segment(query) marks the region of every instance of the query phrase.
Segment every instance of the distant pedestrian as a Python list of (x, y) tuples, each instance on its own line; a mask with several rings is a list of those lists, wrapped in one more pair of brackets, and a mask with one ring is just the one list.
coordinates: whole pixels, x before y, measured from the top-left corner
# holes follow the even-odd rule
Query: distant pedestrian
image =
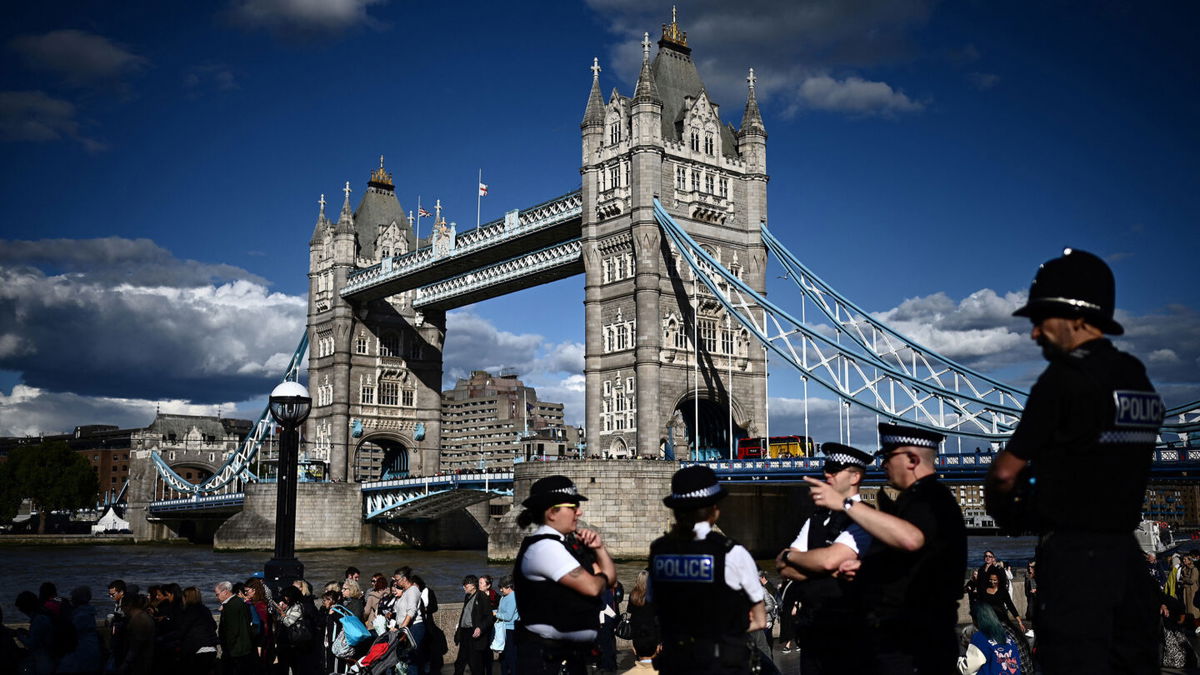
[(56, 660), (53, 650), (55, 636), (54, 631), (53, 620), (35, 594), (29, 591), (21, 591), (15, 601), (16, 608), (29, 618), (29, 629), (18, 629), (16, 636), (28, 652), (23, 669), (31, 675), (49, 675), (55, 672)]
[(70, 615), (68, 619), (74, 631), (74, 648), (63, 656), (58, 665), (57, 673), (97, 673), (103, 666), (103, 657), (100, 636), (97, 630), (97, 620), (95, 608), (91, 603), (92, 595), (90, 588), (81, 585), (70, 592)]
[(211, 612), (203, 603), (201, 592), (195, 586), (182, 589), (182, 607), (175, 631), (171, 637), (179, 652), (183, 675), (210, 675), (216, 662), (219, 641), (216, 631), (216, 625)]
[(254, 650), (251, 629), (250, 609), (243, 600), (234, 593), (232, 582), (223, 581), (214, 586), (214, 594), (220, 606), (220, 618), (218, 622), (218, 635), (221, 646), (221, 671), (223, 675), (244, 675), (253, 669)]
[(964, 656), (960, 657), (958, 664), (959, 672), (965, 675), (1019, 675), (1028, 670), (1023, 670), (1017, 643), (1005, 630), (990, 604), (980, 603), (973, 608), (971, 614), (975, 628)]
[(128, 619), (126, 651), (124, 658), (117, 671), (124, 675), (152, 675), (156, 673), (154, 660), (156, 628), (154, 620), (147, 611), (149, 604), (147, 597), (140, 594), (127, 593), (122, 600), (122, 610)]
[(463, 675), (468, 667), (473, 675), (481, 675), (484, 671), (484, 654), (491, 642), (487, 638), (487, 633), (491, 620), (490, 604), (487, 595), (478, 590), (478, 578), (473, 575), (467, 575), (463, 580), (462, 585), (464, 592), (463, 608), (455, 635), (455, 641), (459, 649), (454, 668), (454, 675)]
[(516, 597), (513, 590), (513, 580), (511, 576), (505, 576), (500, 580), (499, 589), (501, 599), (497, 614), (496, 631), (504, 631), (504, 648), (501, 653), (500, 664), (501, 675), (513, 675), (517, 674), (516, 665), (517, 647), (515, 633), (515, 626), (520, 617), (517, 610)]

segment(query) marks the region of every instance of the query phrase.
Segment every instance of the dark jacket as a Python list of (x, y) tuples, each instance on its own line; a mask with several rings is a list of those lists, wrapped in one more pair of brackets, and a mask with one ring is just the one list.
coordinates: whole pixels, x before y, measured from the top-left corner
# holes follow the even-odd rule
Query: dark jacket
[[(456, 642), (467, 649), (478, 650), (488, 649), (490, 642), (490, 635), (489, 631), (492, 623), (492, 618), (490, 600), (487, 594), (483, 592), (477, 591), (474, 595), (475, 601), (470, 609), (470, 618), (471, 628), (460, 628), (456, 635)], [(467, 611), (466, 607), (473, 595), (465, 595), (464, 600), (464, 611)], [(472, 638), (474, 628), (480, 628), (480, 634), (478, 638)]]
[(222, 605), (220, 619), (217, 632), (222, 648), (223, 658), (234, 658), (248, 655), (253, 652), (253, 642), (250, 630), (251, 619), (249, 613), (250, 609), (243, 600), (235, 595), (231, 597)]
[(170, 644), (177, 644), (179, 653), (184, 658), (194, 655), (203, 647), (216, 647), (219, 643), (216, 631), (216, 624), (211, 612), (208, 608), (201, 604), (185, 606), (174, 622), (175, 628), (170, 635), (166, 636), (166, 641)]

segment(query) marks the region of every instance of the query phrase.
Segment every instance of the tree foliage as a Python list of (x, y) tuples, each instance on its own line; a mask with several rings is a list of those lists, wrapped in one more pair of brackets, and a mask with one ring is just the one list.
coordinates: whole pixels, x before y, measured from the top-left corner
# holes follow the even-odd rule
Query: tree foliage
[(40, 513), (39, 532), (44, 532), (46, 513), (58, 510), (76, 510), (94, 505), (99, 488), (97, 475), (84, 455), (70, 449), (64, 441), (54, 441), (10, 450), (7, 461), (0, 466), (0, 514), (10, 520), (22, 498), (30, 498)]

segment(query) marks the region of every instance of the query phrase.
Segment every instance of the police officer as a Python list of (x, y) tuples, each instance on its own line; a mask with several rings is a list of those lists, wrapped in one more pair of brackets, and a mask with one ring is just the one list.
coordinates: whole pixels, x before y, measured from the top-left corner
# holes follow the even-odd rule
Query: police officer
[(671, 493), (662, 502), (674, 512), (675, 521), (669, 533), (653, 542), (650, 549), (650, 588), (661, 628), (662, 651), (653, 663), (665, 675), (750, 674), (752, 653), (747, 633), (766, 627), (763, 586), (759, 583), (756, 564), (746, 549), (712, 529), (720, 513), (717, 503), (728, 494), (712, 470), (704, 466), (691, 466), (679, 470), (672, 476)]
[(935, 471), (935, 457), (944, 435), (915, 427), (884, 423), (878, 426), (881, 449), (877, 452), (889, 484), (901, 491), (895, 501), (881, 490), (876, 510), (863, 503), (844, 500), (827, 487), (812, 486), (813, 502), (837, 511), (838, 507), (873, 538), (871, 545), (861, 560), (850, 560), (841, 565), (841, 573), (855, 573), (867, 628), (864, 653), (870, 662), (863, 672), (935, 675), (957, 672), (958, 643), (956, 631), (957, 612), (967, 560), (965, 525), (956, 499), (947, 487), (939, 482)]
[[(1121, 335), (1124, 329), (1113, 318), (1116, 282), (1105, 262), (1087, 252), (1069, 249), (1040, 267), (1032, 283), (1027, 304), (1013, 313), (1031, 320), (1033, 337), (1049, 364), (1031, 390), (1019, 426), (992, 466), (986, 486), (987, 507), (1000, 524), (1016, 530), (1031, 527), (1041, 535), (1037, 551), (1039, 657), (1045, 673), (1157, 672), (1155, 627), (1158, 596), (1132, 532), (1139, 523), (1156, 436), (1163, 417), (1163, 405), (1137, 359), (1116, 349), (1103, 335)], [(1013, 522), (1025, 515), (1032, 515), (1032, 520)], [(1031, 490), (1025, 475), (1035, 479)]]
[(782, 576), (799, 583), (801, 603), (795, 620), (801, 651), (801, 671), (806, 675), (862, 672), (862, 667), (855, 658), (862, 628), (861, 613), (853, 596), (854, 585), (831, 575), (845, 562), (856, 559), (869, 548), (871, 538), (862, 527), (852, 521), (844, 506), (847, 502), (860, 503), (859, 486), (873, 460), (872, 455), (850, 446), (829, 442), (820, 447), (826, 458), (823, 469), (825, 482), (806, 478), (813, 490), (821, 492), (824, 506), (819, 506), (804, 523), (796, 539), (777, 556), (776, 565)]
[(539, 525), (522, 543), (515, 562), (513, 575), (519, 621), (516, 626), (517, 650), (517, 671), (525, 675), (583, 675), (586, 671), (586, 661), (596, 640), (602, 606), (601, 594), (616, 581), (615, 566), (598, 533), (577, 527), (583, 501), (587, 500), (567, 476), (554, 475), (537, 480), (531, 487), (530, 496), (521, 503), (524, 509), (517, 519), (521, 527)]

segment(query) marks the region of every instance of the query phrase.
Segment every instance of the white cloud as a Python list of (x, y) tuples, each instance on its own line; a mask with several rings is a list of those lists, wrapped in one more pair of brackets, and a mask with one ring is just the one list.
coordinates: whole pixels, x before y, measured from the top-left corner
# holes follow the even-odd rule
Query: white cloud
[[(54, 259), (44, 242), (3, 242), (0, 252), (0, 369), (20, 372), (24, 384), (42, 391), (124, 399), (178, 399), (203, 404), (249, 398), (268, 391), (278, 379), (305, 327), (306, 299), (271, 292), (261, 283), (243, 278), (219, 282), (216, 278), (236, 276), (236, 268), (176, 259), (146, 240), (60, 241), (66, 251), (73, 247), (82, 255), (90, 250), (98, 257), (92, 261), (73, 260), (68, 253)], [(37, 264), (73, 270), (47, 275)], [(136, 271), (138, 259), (147, 263), (145, 271)]]
[[(757, 88), (760, 103), (778, 98), (787, 112), (816, 109), (866, 116), (918, 112), (925, 104), (924, 97), (913, 98), (893, 85), (864, 76), (864, 70), (875, 66), (904, 63), (917, 53), (912, 34), (926, 23), (935, 3), (923, 0), (909, 2), (810, 0), (782, 3), (771, 0), (746, 0), (735, 4), (719, 0), (699, 0), (680, 7), (679, 20), (711, 98), (721, 104), (727, 118), (736, 122), (746, 97), (746, 73), (753, 66), (759, 78)], [(619, 38), (608, 57), (619, 77), (631, 86), (636, 79), (641, 57), (640, 43), (644, 30), (657, 40), (659, 25), (671, 19), (666, 6), (632, 0), (587, 0), (589, 4)]]
[(970, 72), (967, 76), (969, 82), (977, 89), (981, 91), (985, 91), (991, 89), (998, 83), (1000, 79), (998, 75), (990, 73), (976, 72)]
[(1157, 364), (1176, 364), (1182, 362), (1173, 349), (1164, 348), (1156, 350), (1150, 353), (1147, 358), (1150, 363)]
[(46, 142), (69, 139), (79, 142), (89, 151), (105, 150), (105, 144), (82, 135), (76, 108), (71, 102), (52, 97), (41, 91), (0, 91), (0, 142)]
[(29, 68), (58, 75), (68, 84), (75, 86), (121, 86), (121, 78), (141, 70), (149, 63), (146, 59), (102, 36), (78, 30), (55, 30), (42, 35), (29, 35), (14, 37), (8, 45), (20, 54)]
[(0, 436), (35, 436), (42, 434), (69, 433), (76, 426), (91, 424), (109, 424), (124, 428), (139, 428), (147, 426), (153, 419), (157, 409), (164, 413), (234, 417), (248, 417), (235, 403), (196, 404), (176, 399), (153, 401), (143, 399), (99, 396), (83, 396), (68, 392), (51, 392), (17, 383), (8, 395), (0, 391)]
[(236, 23), (251, 28), (264, 28), (284, 34), (311, 34), (336, 33), (360, 25), (376, 24), (367, 13), (369, 5), (378, 4), (383, 0), (233, 0), (229, 13)]
[(884, 82), (869, 81), (853, 76), (841, 80), (825, 75), (808, 76), (799, 86), (796, 106), (832, 112), (845, 112), (860, 115), (874, 115), (889, 116), (899, 113), (921, 111), (925, 104), (913, 100)]

